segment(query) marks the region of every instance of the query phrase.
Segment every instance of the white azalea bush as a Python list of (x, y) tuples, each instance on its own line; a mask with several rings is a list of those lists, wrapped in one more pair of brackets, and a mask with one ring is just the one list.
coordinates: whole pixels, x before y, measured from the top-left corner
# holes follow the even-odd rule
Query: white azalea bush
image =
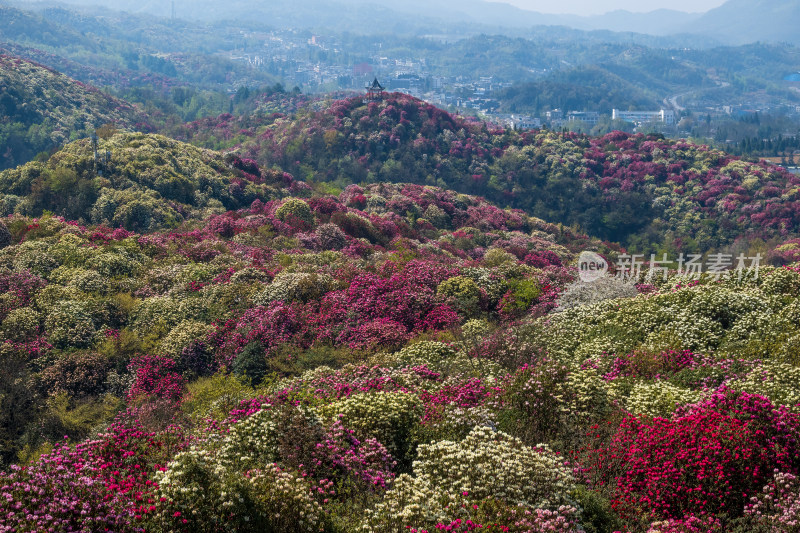
[(318, 298), (331, 290), (335, 287), (335, 281), (330, 275), (324, 274), (298, 273), (280, 273), (265, 289), (254, 296), (253, 301), (256, 305), (266, 305), (275, 301), (291, 302), (297, 300), (305, 301), (312, 298)]
[(641, 382), (635, 384), (630, 394), (623, 402), (628, 412), (637, 415), (646, 415), (652, 417), (670, 418), (678, 407), (699, 402), (703, 396), (702, 392), (679, 387), (665, 381), (657, 381), (653, 382)]
[(157, 296), (142, 300), (133, 312), (132, 321), (133, 329), (146, 331), (151, 329), (156, 326), (171, 328), (180, 323), (186, 317), (180, 312), (179, 302), (172, 298), (167, 296)]
[(562, 311), (576, 307), (597, 303), (601, 301), (636, 297), (638, 293), (635, 283), (610, 276), (604, 276), (592, 282), (577, 281), (568, 285), (557, 301), (558, 305), (556, 311)]
[(508, 506), (530, 511), (537, 509), (562, 509), (570, 505), (569, 493), (576, 487), (571, 472), (556, 455), (545, 446), (533, 448), (506, 434), (481, 426), (474, 428), (463, 441), (443, 441), (418, 447), (418, 457), (413, 466), (414, 476), (401, 475), (382, 501), (368, 513), (368, 520), (363, 529), (370, 532), (401, 531), (411, 528), (433, 528), (439, 523), (448, 524), (455, 520), (469, 518), (477, 507), (476, 502), (494, 500)]
[(730, 380), (725, 384), (730, 388), (752, 394), (762, 395), (769, 399), (775, 406), (784, 406), (791, 411), (800, 412), (800, 368), (784, 363), (769, 361), (758, 367), (742, 378)]
[(311, 497), (311, 486), (302, 476), (281, 470), (276, 464), (265, 464), (259, 469), (243, 472), (232, 469), (226, 461), (219, 461), (214, 451), (195, 447), (179, 454), (169, 463), (165, 471), (157, 473), (158, 495), (162, 502), (157, 515), (151, 518), (152, 530), (169, 531), (181, 530), (245, 532), (280, 531), (324, 531), (325, 515), (320, 504)]
[(2, 322), (2, 332), (6, 339), (13, 339), (11, 340), (23, 339), (38, 332), (40, 324), (40, 315), (33, 309), (29, 307), (22, 307), (11, 311)]
[(567, 495), (573, 487), (573, 478), (568, 468), (545, 446), (540, 446), (536, 449), (526, 446), (523, 442), (504, 433), (495, 431), (488, 427), (476, 427), (462, 442), (444, 441), (418, 447), (418, 459), (414, 462), (414, 471), (417, 476), (427, 479), (443, 490), (450, 492), (467, 492), (474, 499), (495, 498), (511, 503), (542, 507), (557, 506), (567, 501)]
[[(742, 342), (752, 336), (760, 338), (774, 329), (774, 320), (768, 320), (769, 316), (776, 314), (782, 319), (783, 306), (781, 302), (753, 287), (736, 290), (723, 285), (710, 284), (647, 296), (640, 296), (626, 300), (607, 300), (596, 303), (569, 308), (559, 313), (538, 319), (535, 323), (541, 328), (541, 343), (547, 345), (550, 356), (565, 363), (580, 364), (587, 358), (595, 358), (603, 353), (629, 353), (641, 347), (652, 351), (672, 349), (689, 349), (699, 352), (710, 352), (720, 349), (742, 350)], [(787, 322), (789, 329), (798, 327)]]
[(428, 341), (423, 341), (408, 346), (404, 348), (397, 353), (397, 361), (402, 364), (410, 366), (416, 366), (427, 365), (432, 368), (437, 368), (443, 365), (448, 361), (456, 357), (456, 351), (446, 344), (440, 342)]
[(50, 342), (54, 345), (60, 347), (86, 347), (92, 342), (96, 330), (92, 317), (90, 304), (86, 301), (68, 301), (56, 303), (45, 319), (45, 327)]
[(91, 270), (84, 270), (86, 271), (77, 272), (70, 281), (70, 284), (82, 291), (88, 293), (94, 293), (105, 294), (109, 288), (108, 280), (99, 273)]
[[(279, 423), (275, 420), (281, 414), (268, 406), (264, 408), (233, 424), (225, 435), (215, 434), (199, 441), (188, 450), (178, 453), (164, 471), (159, 471), (156, 475), (160, 504), (157, 516), (152, 517), (152, 522), (160, 531), (188, 530), (194, 527), (201, 531), (261, 532), (266, 531), (323, 531), (326, 517), (320, 503), (314, 496), (323, 486), (312, 486), (305, 475), (279, 466)], [(289, 409), (312, 424), (320, 424), (312, 410), (299, 406)]]
[(476, 342), (480, 340), (491, 332), (491, 325), (486, 319), (470, 319), (463, 324), (461, 328), (462, 334), (466, 340)]
[(214, 327), (204, 323), (192, 320), (187, 320), (182, 322), (175, 327), (164, 337), (159, 346), (161, 352), (173, 358), (180, 356), (182, 350), (194, 341), (203, 339)]
[(417, 395), (403, 392), (376, 392), (365, 394), (356, 394), (319, 408), (319, 413), (328, 420), (340, 415), (345, 426), (354, 430), (360, 435), (377, 438), (396, 458), (402, 460), (408, 452), (411, 445), (411, 433), (418, 423), (423, 411), (422, 403)]
[(568, 376), (561, 395), (563, 399), (560, 408), (563, 413), (577, 418), (581, 420), (590, 420), (606, 411), (611, 400), (611, 396), (607, 382), (602, 379), (596, 369), (590, 368), (578, 368), (571, 371)]
[(17, 271), (22, 271), (27, 270), (35, 274), (45, 277), (60, 265), (58, 261), (50, 252), (51, 245), (44, 241), (25, 241), (17, 246), (6, 248), (7, 251), (14, 254), (13, 261), (13, 268)]
[(264, 464), (276, 462), (280, 459), (279, 441), (282, 436), (278, 417), (295, 415), (305, 426), (321, 429), (321, 424), (315, 412), (307, 407), (298, 406), (281, 413), (265, 405), (264, 408), (239, 422), (232, 427), (220, 450), (221, 457), (232, 464), (239, 464), (243, 469), (258, 468)]

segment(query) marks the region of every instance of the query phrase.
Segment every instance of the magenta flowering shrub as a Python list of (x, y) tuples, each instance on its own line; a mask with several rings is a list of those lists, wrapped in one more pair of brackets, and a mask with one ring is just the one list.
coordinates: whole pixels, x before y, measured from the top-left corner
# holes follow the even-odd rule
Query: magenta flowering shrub
[(337, 479), (350, 478), (365, 485), (368, 490), (386, 489), (395, 476), (394, 469), (396, 462), (383, 444), (374, 438), (369, 438), (362, 441), (356, 438), (354, 430), (346, 428), (340, 418), (328, 428), (323, 441), (316, 443), (312, 456), (313, 460), (309, 467), (316, 477), (322, 479)]
[(774, 264), (789, 265), (795, 263), (800, 262), (800, 239), (791, 239), (779, 245), (770, 252), (769, 257), (770, 262)]
[(27, 271), (16, 272), (10, 271), (0, 272), (0, 293), (4, 294), (0, 302), (0, 320), (5, 319), (8, 314), (12, 311), (30, 305), (32, 297), (48, 283), (45, 280)]
[(609, 372), (603, 376), (607, 381), (622, 377), (633, 377), (649, 379), (658, 379), (680, 371), (686, 368), (695, 368), (701, 364), (702, 357), (688, 350), (677, 351), (671, 350), (655, 354), (651, 354), (645, 351), (641, 351), (615, 357), (611, 362)]
[(412, 337), (405, 325), (390, 318), (377, 318), (363, 323), (344, 331), (337, 337), (337, 341), (345, 343), (352, 349), (396, 349), (404, 345)]
[(124, 413), (103, 433), (96, 438), (73, 447), (62, 443), (28, 467), (13, 466), (9, 471), (0, 475), (0, 531), (90, 531), (109, 530), (127, 532), (142, 531), (139, 521), (143, 516), (155, 509), (154, 484), (150, 478), (184, 443), (182, 432), (174, 426), (158, 433), (145, 432), (137, 422), (126, 421)]
[(755, 521), (759, 526), (779, 530), (790, 531), (797, 528), (800, 520), (800, 482), (797, 475), (781, 472), (776, 469), (773, 478), (763, 489), (761, 493), (751, 497), (751, 501), (745, 509), (745, 513)]
[(646, 533), (710, 533), (724, 530), (721, 521), (711, 516), (701, 516), (701, 517), (690, 515), (680, 519), (671, 519), (652, 523)]

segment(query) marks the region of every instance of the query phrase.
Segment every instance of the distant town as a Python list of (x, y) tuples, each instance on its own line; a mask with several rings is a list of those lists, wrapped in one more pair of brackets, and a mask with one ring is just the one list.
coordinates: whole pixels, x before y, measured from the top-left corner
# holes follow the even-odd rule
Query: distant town
[[(512, 81), (486, 76), (474, 78), (440, 75), (431, 68), (425, 58), (386, 52), (381, 42), (373, 40), (364, 44), (361, 53), (354, 53), (337, 38), (295, 30), (278, 30), (266, 32), (240, 31), (238, 38), (243, 44), (227, 54), (229, 58), (262, 69), (284, 80), (287, 85), (303, 87), (304, 92), (317, 93), (345, 90), (360, 90), (376, 76), (391, 91), (406, 93), (446, 108), (464, 110), (516, 128), (536, 128), (544, 126), (557, 129), (580, 124), (592, 126), (603, 120), (621, 120), (639, 127), (658, 128), (667, 133), (679, 133), (681, 112), (686, 110), (681, 104), (681, 95), (665, 99), (664, 108), (640, 110), (598, 109), (554, 109), (539, 116), (497, 113), (500, 103), (493, 96), (495, 92), (513, 86)], [(692, 111), (713, 117), (734, 117), (741, 114), (778, 112), (792, 114), (800, 118), (800, 106), (776, 105), (773, 99), (756, 93), (750, 101), (731, 103), (700, 99), (703, 107)], [(800, 72), (786, 78), (790, 90), (800, 92)], [(528, 68), (528, 73), (542, 78), (552, 70)], [(718, 82), (722, 88), (728, 85), (724, 82)], [(430, 36), (443, 39), (447, 36)]]

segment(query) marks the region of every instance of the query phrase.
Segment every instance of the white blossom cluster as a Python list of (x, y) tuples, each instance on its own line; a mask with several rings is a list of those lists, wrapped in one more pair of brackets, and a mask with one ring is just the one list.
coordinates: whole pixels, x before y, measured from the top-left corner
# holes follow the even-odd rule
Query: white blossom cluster
[(654, 417), (670, 418), (677, 408), (682, 406), (696, 403), (702, 400), (703, 392), (679, 387), (664, 381), (656, 381), (652, 382), (642, 382), (635, 384), (630, 394), (623, 402), (628, 411), (633, 414)]
[(318, 408), (321, 415), (329, 420), (340, 414), (346, 427), (354, 429), (358, 434), (376, 438), (391, 452), (395, 455), (402, 453), (411, 431), (418, 422), (422, 412), (422, 404), (418, 396), (410, 393), (381, 391), (363, 394), (357, 394)]
[(776, 406), (781, 405), (792, 411), (800, 412), (800, 368), (789, 364), (772, 361), (768, 361), (742, 378), (730, 380), (725, 384), (730, 388), (753, 394), (764, 395)]
[[(177, 454), (164, 471), (157, 472), (158, 495), (170, 503), (162, 513), (161, 521), (168, 521), (177, 512), (203, 528), (213, 525), (221, 531), (321, 531), (324, 520), (324, 512), (320, 504), (312, 497), (311, 485), (301, 475), (280, 469), (277, 465), (277, 429), (271, 409), (265, 408), (233, 425), (226, 436), (202, 440), (188, 450)], [(297, 407), (303, 415), (317, 421), (316, 416), (307, 408)]]
[(322, 294), (334, 289), (336, 282), (330, 275), (324, 274), (294, 273), (280, 273), (265, 289), (254, 296), (253, 301), (256, 305), (266, 305), (275, 301), (281, 301), (288, 302), (305, 299), (315, 293)]
[(381, 503), (368, 513), (369, 520), (362, 530), (370, 532), (399, 531), (405, 528), (417, 528), (465, 517), (471, 507), (462, 503), (479, 501), (486, 498), (494, 498), (508, 505), (530, 508), (558, 508), (568, 502), (570, 491), (575, 487), (571, 471), (545, 446), (530, 448), (517, 439), (487, 427), (474, 427), (466, 438), (460, 442), (442, 441), (418, 447), (418, 457), (413, 466), (414, 476), (400, 475)]

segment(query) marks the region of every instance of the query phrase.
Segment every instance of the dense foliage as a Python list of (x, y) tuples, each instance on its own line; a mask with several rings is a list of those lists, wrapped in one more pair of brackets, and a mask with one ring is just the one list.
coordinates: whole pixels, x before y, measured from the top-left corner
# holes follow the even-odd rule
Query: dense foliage
[(23, 530), (111, 528), (116, 531), (288, 531), (437, 531), (751, 531), (795, 520), (799, 441), (800, 268), (768, 267), (742, 275), (705, 276), (688, 285), (673, 272), (635, 287), (611, 281), (594, 295), (588, 286), (575, 301), (574, 253), (587, 247), (613, 256), (615, 249), (516, 211), (500, 210), (475, 197), (418, 185), (350, 186), (337, 197), (313, 195), (293, 181), (294, 195), (185, 223), (173, 232), (134, 233), (102, 226), (86, 227), (55, 217), (6, 217), (10, 244), (0, 251), (2, 364), (12, 379), (2, 381), (2, 455), (7, 471), (0, 475), (0, 527)]
[[(267, 110), (303, 101), (277, 91), (250, 123), (228, 116), (184, 126), (185, 138), (201, 143), (245, 141), (240, 151), (292, 170), (302, 180), (233, 153), (224, 155), (155, 134), (104, 134), (96, 160), (87, 139), (72, 142), (49, 158), (0, 173), (0, 467), (0, 531), (238, 532), (299, 531), (400, 533), (405, 531), (608, 532), (652, 533), (794, 531), (800, 516), (800, 246), (796, 179), (765, 164), (746, 163), (706, 147), (618, 133), (596, 138), (540, 132), (518, 134), (464, 121), (406, 96), (391, 95), (381, 102), (338, 100), (328, 110), (300, 109), (295, 121)], [(539, 213), (644, 247), (664, 242), (690, 252), (758, 237), (784, 241), (764, 256), (777, 266), (686, 279), (674, 271), (587, 283), (577, 280), (577, 253), (588, 249), (614, 260), (623, 249), (529, 214)], [(502, 209), (464, 191), (477, 191), (528, 210)]]
[(184, 219), (206, 216), (249, 205), (255, 200), (264, 201), (279, 195), (279, 189), (293, 181), (290, 176), (274, 171), (261, 171), (252, 163), (233, 156), (225, 158), (217, 152), (202, 149), (161, 136), (137, 133), (120, 133), (99, 142), (99, 149), (96, 160), (89, 138), (69, 144), (45, 161), (35, 161), (20, 167), (0, 173), (0, 210), (5, 215), (15, 213), (37, 217), (47, 212), (85, 223), (105, 224), (135, 231), (175, 227)]
[(0, 132), (0, 170), (13, 167), (31, 160), (37, 153), (55, 148), (66, 142), (87, 136), (96, 128), (108, 123), (113, 123), (122, 128), (131, 127), (142, 120), (137, 112), (131, 105), (49, 69), (22, 59), (0, 55)]
[(598, 138), (544, 131), (518, 132), (488, 128), (485, 124), (468, 122), (408, 96), (393, 93), (379, 102), (365, 103), (360, 97), (338, 101), (320, 111), (306, 110), (292, 120), (278, 121), (254, 139), (241, 145), (242, 154), (265, 163), (274, 164), (308, 181), (331, 182), (343, 186), (348, 183), (381, 181), (426, 183), (482, 196), (499, 203), (519, 208), (546, 220), (579, 226), (589, 233), (645, 250), (664, 246), (689, 251), (719, 249), (741, 238), (782, 240), (796, 234), (800, 222), (799, 177), (764, 162), (750, 163), (708, 147), (656, 137), (615, 132)]

